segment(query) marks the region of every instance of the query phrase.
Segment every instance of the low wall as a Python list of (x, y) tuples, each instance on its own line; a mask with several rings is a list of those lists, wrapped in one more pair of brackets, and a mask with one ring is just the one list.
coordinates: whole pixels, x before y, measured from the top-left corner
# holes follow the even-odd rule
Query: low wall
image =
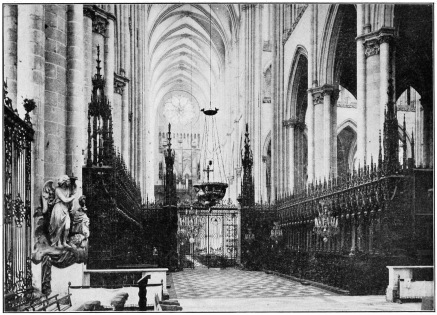
[(398, 256), (364, 255), (359, 254), (352, 256), (335, 254), (331, 253), (314, 253), (290, 251), (284, 251), (279, 254), (260, 257), (251, 261), (251, 264), (245, 264), (248, 269), (261, 270), (265, 269), (308, 280), (319, 282), (330, 286), (349, 291), (351, 295), (384, 295), (389, 282), (389, 274), (386, 266), (395, 265), (415, 265), (413, 258)]
[(52, 266), (51, 271), (51, 282), (52, 294), (63, 294), (67, 293), (68, 288), (68, 284), (70, 281), (72, 286), (81, 286), (83, 281), (83, 271), (85, 268), (85, 264), (74, 264), (62, 269)]
[(148, 282), (150, 284), (163, 284), (163, 287), (159, 286), (152, 286), (147, 288), (147, 304), (153, 304), (155, 294), (159, 294), (160, 300), (162, 300), (162, 290), (165, 294), (167, 292), (166, 287), (167, 283), (166, 278), (166, 273), (168, 272), (168, 268), (140, 268), (136, 269), (87, 269), (83, 271), (83, 281), (81, 285), (84, 287), (92, 286), (91, 279), (91, 274), (126, 274), (141, 273), (141, 277), (149, 275), (151, 276)]

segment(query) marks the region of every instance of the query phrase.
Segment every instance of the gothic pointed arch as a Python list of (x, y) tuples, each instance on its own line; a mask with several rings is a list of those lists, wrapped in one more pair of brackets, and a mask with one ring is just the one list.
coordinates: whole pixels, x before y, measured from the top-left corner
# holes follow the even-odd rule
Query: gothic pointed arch
[(289, 163), (289, 169), (294, 178), (292, 181), (294, 188), (305, 186), (307, 179), (308, 157), (308, 141), (306, 133), (306, 121), (308, 80), (308, 61), (306, 48), (298, 45), (290, 71), (289, 82), (287, 92), (287, 97), (285, 115), (288, 119), (284, 123), (286, 127), (290, 128), (289, 135), (289, 146), (293, 149), (288, 151), (292, 157), (288, 159)]
[(357, 59), (355, 45), (356, 47), (356, 34), (357, 16), (356, 7), (351, 4), (331, 4), (329, 10), (324, 29), (322, 41), (322, 45), (320, 57), (320, 83), (336, 85), (340, 84), (345, 88), (350, 91), (352, 95), (357, 96), (356, 77), (357, 70), (356, 61)]
[(352, 172), (356, 165), (357, 139), (357, 126), (355, 121), (351, 119), (347, 119), (341, 123), (337, 129), (337, 171), (339, 176)]

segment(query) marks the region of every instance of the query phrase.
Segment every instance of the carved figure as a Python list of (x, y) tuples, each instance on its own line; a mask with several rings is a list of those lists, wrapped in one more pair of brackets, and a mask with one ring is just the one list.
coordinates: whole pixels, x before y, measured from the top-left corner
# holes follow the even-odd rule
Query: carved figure
[[(52, 265), (58, 268), (65, 268), (70, 266), (75, 263), (81, 263), (86, 262), (88, 253), (89, 219), (86, 214), (85, 195), (79, 198), (79, 209), (73, 209), (73, 204), (77, 187), (75, 183), (76, 177), (64, 175), (58, 179), (58, 187), (54, 187), (53, 181), (47, 181), (44, 185), (42, 191), (42, 207), (37, 209), (35, 213), (35, 236), (36, 240), (32, 257), (32, 262), (36, 264), (42, 263), (42, 292), (49, 295), (51, 291), (51, 267)], [(71, 234), (69, 228), (72, 222)]]
[(56, 246), (60, 248), (67, 247), (71, 246), (67, 244), (67, 240), (69, 233), (71, 223), (70, 218), (69, 211), (71, 208), (71, 204), (75, 197), (70, 195), (70, 179), (68, 175), (64, 175), (59, 178), (58, 183), (59, 186), (55, 189), (55, 198), (53, 202), (54, 204), (51, 215), (49, 231), (51, 246)]
[(85, 205), (86, 197), (82, 195), (79, 199), (79, 202), (80, 208), (75, 211), (74, 212), (73, 218), (72, 233), (79, 234), (83, 235), (86, 240), (89, 236), (89, 219), (86, 213), (87, 209)]

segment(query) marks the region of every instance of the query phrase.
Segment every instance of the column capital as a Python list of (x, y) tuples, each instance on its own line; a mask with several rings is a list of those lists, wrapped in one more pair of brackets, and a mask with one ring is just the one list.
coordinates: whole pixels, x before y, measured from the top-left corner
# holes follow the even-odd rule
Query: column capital
[(95, 14), (93, 7), (93, 5), (84, 4), (83, 7), (83, 12), (84, 16), (88, 17), (92, 19), (94, 18)]
[(337, 85), (333, 85), (325, 84), (325, 85), (309, 89), (307, 90), (312, 94), (313, 98), (313, 105), (316, 105), (323, 104), (325, 95), (329, 95), (335, 100), (337, 99), (339, 94), (339, 90)]
[(294, 128), (296, 128), (300, 130), (305, 130), (306, 126), (306, 124), (298, 119), (299, 118), (291, 118), (287, 120), (284, 120), (283, 123), (283, 127), (290, 128), (296, 129)]
[(118, 94), (123, 95), (124, 89), (129, 81), (129, 79), (123, 76), (116, 73), (114, 73), (114, 92)]
[(365, 54), (366, 58), (379, 54), (380, 48), (379, 46), (380, 44), (377, 38), (369, 40), (363, 42), (363, 44), (365, 48)]
[(358, 36), (355, 40), (362, 40), (365, 48), (365, 54), (366, 58), (379, 54), (380, 44), (385, 43), (392, 43), (395, 37), (395, 28), (384, 27), (377, 31)]
[(115, 15), (110, 12), (104, 10), (96, 5), (90, 5), (87, 4), (83, 5), (83, 15), (92, 19), (92, 26), (93, 32), (98, 33), (104, 36), (106, 35), (107, 24), (108, 25), (109, 24), (109, 20), (111, 20), (115, 21), (116, 19)]
[(255, 7), (257, 5), (255, 4), (242, 4), (241, 7), (242, 11), (246, 11), (247, 10)]

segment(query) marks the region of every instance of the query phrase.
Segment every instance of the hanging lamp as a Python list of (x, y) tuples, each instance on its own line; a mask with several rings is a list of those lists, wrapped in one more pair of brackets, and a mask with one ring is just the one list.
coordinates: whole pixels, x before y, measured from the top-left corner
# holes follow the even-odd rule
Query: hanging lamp
[[(192, 186), (196, 189), (198, 202), (210, 209), (224, 198), (228, 184), (222, 180), (225, 178), (224, 165), (219, 140), (215, 115), (219, 112), (217, 108), (212, 109), (211, 102), (211, 88), (212, 84), (211, 75), (212, 70), (211, 55), (211, 25), (212, 21), (211, 10), (211, 3), (210, 6), (210, 16), (209, 20), (210, 24), (209, 35), (210, 43), (210, 64), (210, 100), (209, 108), (205, 108), (201, 109), (205, 116), (202, 150), (203, 164), (203, 172), (206, 173), (206, 182), (204, 177), (202, 183)], [(213, 171), (219, 171), (216, 173)]]

